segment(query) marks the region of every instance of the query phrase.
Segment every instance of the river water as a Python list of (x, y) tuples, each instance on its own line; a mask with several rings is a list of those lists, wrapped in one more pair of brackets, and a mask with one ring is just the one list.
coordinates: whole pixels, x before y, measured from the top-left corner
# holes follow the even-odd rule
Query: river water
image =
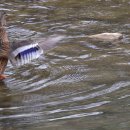
[[(34, 38), (48, 37), (55, 34), (60, 35), (66, 35), (65, 39), (61, 41), (63, 43), (49, 51), (36, 60), (35, 60), (30, 63), (15, 69), (9, 62), (5, 73), (10, 76), (0, 83), (0, 130), (129, 130), (130, 128), (130, 46), (130, 0), (58, 0), (0, 0), (0, 10), (6, 10), (8, 15), (7, 20), (7, 29), (10, 41), (20, 40)], [(87, 40), (87, 35), (101, 33), (104, 32), (121, 32), (124, 36), (123, 40), (116, 42), (95, 42)]]

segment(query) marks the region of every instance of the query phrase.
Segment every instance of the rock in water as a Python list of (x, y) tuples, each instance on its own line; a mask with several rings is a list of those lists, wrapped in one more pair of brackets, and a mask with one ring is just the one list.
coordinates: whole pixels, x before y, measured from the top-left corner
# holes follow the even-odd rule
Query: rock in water
[(92, 40), (97, 41), (110, 41), (110, 42), (122, 39), (123, 38), (123, 34), (119, 33), (100, 33), (102, 34), (88, 35), (90, 36), (86, 36)]

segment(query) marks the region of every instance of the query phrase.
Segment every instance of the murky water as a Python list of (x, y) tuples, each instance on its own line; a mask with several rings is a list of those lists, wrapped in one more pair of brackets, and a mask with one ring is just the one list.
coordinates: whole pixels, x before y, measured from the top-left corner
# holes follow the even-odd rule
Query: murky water
[[(5, 73), (10, 77), (3, 82), (0, 82), (0, 130), (61, 130), (130, 130), (130, 47), (130, 0), (67, 0), (43, 0), (39, 1), (15, 0), (0, 0), (0, 10), (6, 10), (8, 14), (8, 26), (7, 30), (9, 35), (10, 41), (35, 38), (47, 37), (56, 34), (62, 34), (67, 36), (60, 45), (41, 56), (38, 60), (34, 60), (31, 64), (25, 65), (19, 68), (13, 68), (9, 62)], [(118, 43), (100, 42), (93, 42), (87, 40), (86, 36), (92, 34), (101, 33), (104, 32), (119, 32), (124, 34), (124, 39)]]

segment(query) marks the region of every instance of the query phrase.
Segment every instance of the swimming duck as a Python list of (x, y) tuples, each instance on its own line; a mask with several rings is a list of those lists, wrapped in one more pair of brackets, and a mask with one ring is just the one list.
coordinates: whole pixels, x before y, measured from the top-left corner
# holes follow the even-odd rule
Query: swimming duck
[(44, 39), (42, 38), (36, 42), (37, 41), (27, 40), (26, 40), (18, 42), (9, 43), (8, 37), (5, 26), (6, 26), (6, 21), (5, 16), (6, 18), (6, 13), (3, 11), (1, 11), (0, 14), (0, 80), (2, 80), (6, 78), (8, 76), (4, 75), (4, 72), (8, 62), (9, 59), (12, 64), (12, 65), (16, 66), (20, 66), (30, 62), (32, 60), (37, 58), (42, 54), (48, 50), (52, 48), (57, 45), (57, 43), (65, 37), (63, 36), (55, 36), (48, 38)]

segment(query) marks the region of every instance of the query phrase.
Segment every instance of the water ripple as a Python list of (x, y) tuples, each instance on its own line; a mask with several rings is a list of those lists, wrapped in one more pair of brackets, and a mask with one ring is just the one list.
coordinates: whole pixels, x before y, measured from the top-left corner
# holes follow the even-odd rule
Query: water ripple
[(49, 119), (49, 121), (61, 120), (66, 119), (70, 119), (83, 117), (90, 116), (94, 116), (102, 114), (104, 112), (92, 112), (90, 113), (84, 113), (71, 115), (58, 118), (53, 119)]
[[(130, 42), (130, 35), (129, 12), (129, 1), (121, 1), (115, 2), (111, 0), (103, 1), (100, 0), (96, 1), (81, 1), (71, 0), (67, 1), (63, 0), (62, 1), (58, 0), (29, 0), (19, 1), (15, 0), (11, 1), (7, 0), (0, 2), (0, 10), (4, 10), (8, 13), (7, 25), (7, 29), (10, 40), (10, 42), (17, 40), (30, 39), (35, 39), (57, 34), (62, 34), (67, 36), (58, 46), (42, 55), (39, 59), (35, 60), (30, 64), (22, 66), (18, 68), (13, 68), (9, 62), (5, 74), (9, 75), (9, 77), (0, 83), (0, 129), (8, 129), (12, 130), (17, 129), (17, 130), (22, 129), (34, 130), (41, 129), (74, 129), (78, 130), (87, 129), (119, 129), (129, 129), (129, 100), (130, 92), (129, 88), (130, 84), (130, 50), (129, 44)], [(98, 42), (87, 39), (88, 35), (101, 33), (104, 32), (119, 32), (124, 34), (123, 40), (118, 42)]]

